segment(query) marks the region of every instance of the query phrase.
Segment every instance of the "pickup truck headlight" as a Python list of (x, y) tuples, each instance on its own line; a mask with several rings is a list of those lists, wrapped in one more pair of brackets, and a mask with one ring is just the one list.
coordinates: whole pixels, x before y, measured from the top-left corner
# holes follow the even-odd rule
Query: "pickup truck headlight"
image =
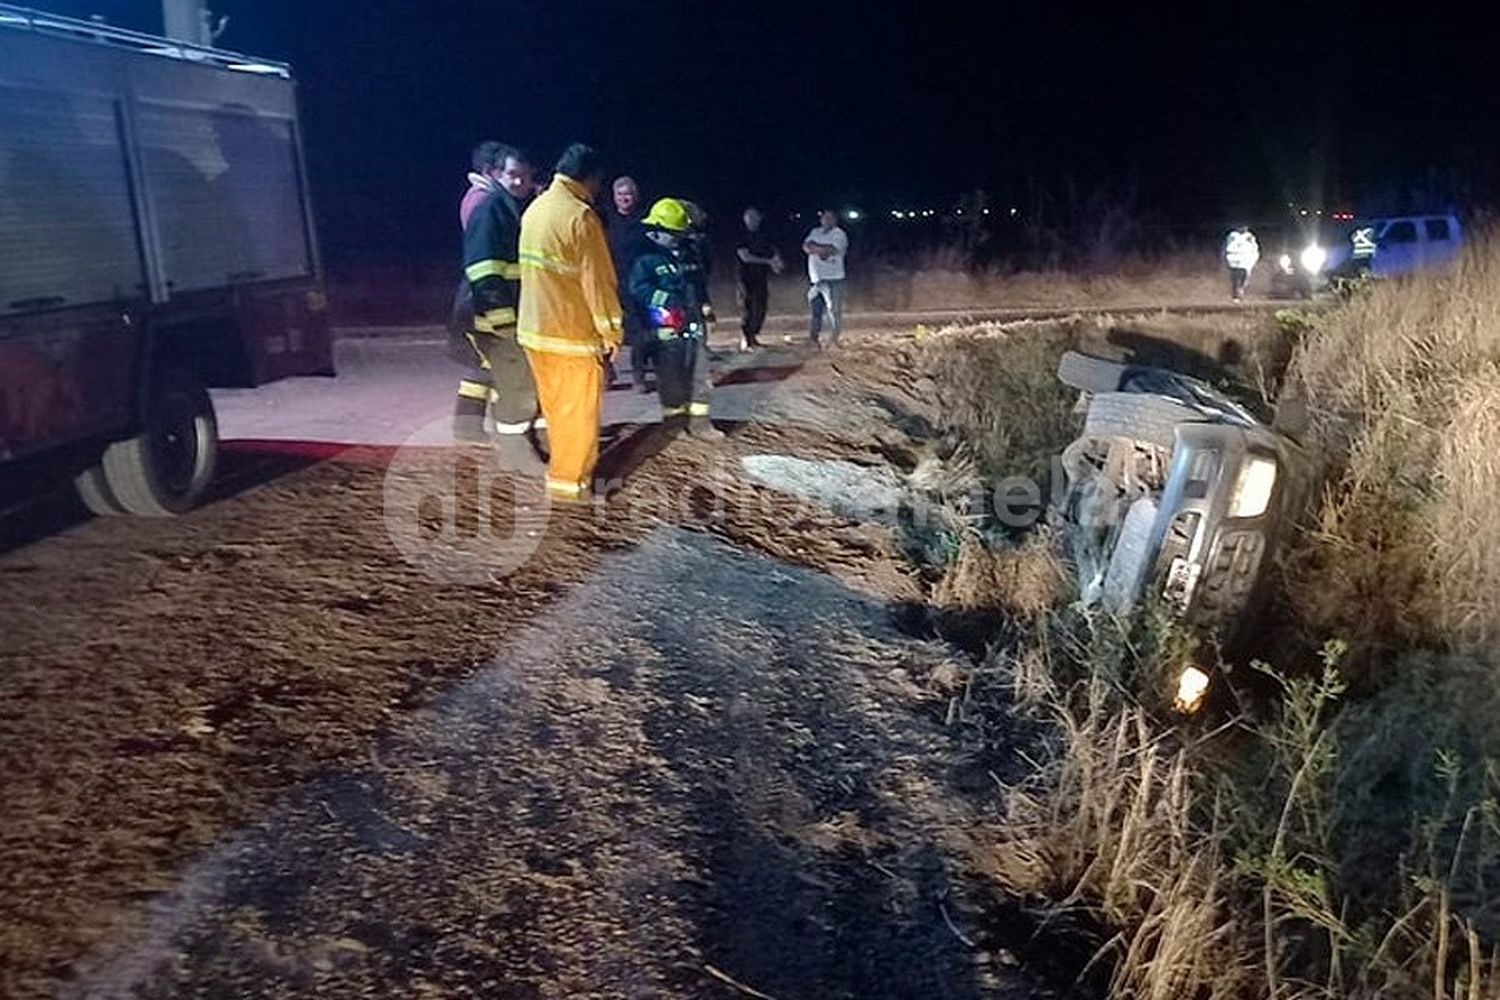
[(1258, 517), (1267, 510), (1277, 477), (1277, 465), (1274, 459), (1251, 455), (1241, 469), (1230, 498), (1229, 513), (1230, 518), (1243, 518)]
[(1210, 677), (1197, 667), (1187, 666), (1179, 677), (1177, 694), (1174, 699), (1174, 707), (1183, 714), (1191, 714), (1197, 711), (1202, 705), (1211, 683)]
[(1326, 263), (1327, 259), (1327, 251), (1320, 246), (1314, 244), (1307, 247), (1301, 252), (1299, 260), (1302, 268), (1309, 273), (1316, 274), (1320, 272)]

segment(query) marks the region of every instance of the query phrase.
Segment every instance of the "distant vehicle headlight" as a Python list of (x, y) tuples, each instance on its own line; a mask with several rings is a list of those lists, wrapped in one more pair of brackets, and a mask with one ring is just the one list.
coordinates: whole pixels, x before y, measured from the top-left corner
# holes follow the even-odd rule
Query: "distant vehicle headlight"
[(1305, 271), (1316, 274), (1321, 271), (1327, 260), (1327, 251), (1320, 246), (1315, 244), (1309, 246), (1302, 251), (1300, 257), (1300, 264)]
[(1289, 254), (1281, 254), (1278, 260), (1278, 264), (1282, 271), (1288, 274), (1292, 273), (1293, 269), (1293, 257)]
[(1277, 478), (1277, 463), (1272, 459), (1256, 456), (1248, 458), (1239, 475), (1230, 498), (1229, 516), (1233, 518), (1258, 517), (1266, 512)]

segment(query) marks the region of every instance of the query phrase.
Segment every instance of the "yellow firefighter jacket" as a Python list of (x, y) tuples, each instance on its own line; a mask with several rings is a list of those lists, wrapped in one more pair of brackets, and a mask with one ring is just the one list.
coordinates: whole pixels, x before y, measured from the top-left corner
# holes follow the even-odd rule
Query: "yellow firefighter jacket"
[(573, 178), (558, 173), (548, 188), (528, 207), (521, 221), (518, 253), (521, 277), (517, 339), (528, 350), (553, 354), (595, 355), (618, 346), (622, 339), (622, 318), (616, 279), (602, 223), (590, 205), (585, 187)]

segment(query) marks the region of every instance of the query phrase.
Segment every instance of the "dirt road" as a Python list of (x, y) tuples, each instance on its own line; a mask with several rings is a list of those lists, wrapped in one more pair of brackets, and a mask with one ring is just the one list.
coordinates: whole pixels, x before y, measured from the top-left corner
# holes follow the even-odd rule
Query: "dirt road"
[(610, 557), (589, 580), (510, 639), (486, 667), (375, 743), (362, 767), (322, 775), (243, 833), (200, 859), (159, 914), (146, 944), (106, 961), (80, 985), (78, 995), (113, 994), (166, 968), (146, 995), (457, 995), (529, 997), (732, 995), (707, 970), (711, 967), (777, 997), (974, 997), (996, 994), (999, 985), (941, 920), (940, 906), (972, 930), (978, 909), (965, 900), (953, 844), (976, 819), (946, 788), (953, 750), (922, 702), (939, 698), (930, 679), (962, 669), (943, 647), (903, 637), (881, 604), (824, 575), (744, 553), (695, 533), (662, 527), (635, 548)]
[[(753, 417), (717, 448), (680, 440), (659, 451), (627, 424), (612, 458), (631, 474), (609, 504), (554, 515), (518, 570), (462, 582), (405, 559), (392, 543), (385, 503), (392, 453), (362, 444), (316, 464), (260, 443), (233, 454), (220, 500), (179, 522), (90, 521), (46, 533), (0, 556), (0, 802), (0, 993), (9, 996), (313, 996), (696, 997), (958, 997), (1046, 995), (1014, 970), (985, 921), (986, 886), (973, 878), (996, 797), (974, 777), (1008, 762), (980, 758), (948, 722), (967, 662), (956, 649), (903, 634), (896, 610), (923, 597), (887, 523), (863, 523), (744, 480), (738, 460), (764, 453), (888, 466), (891, 454), (920, 451), (923, 401), (900, 345), (880, 344), (795, 368), (770, 358)], [(456, 452), (433, 449), (432, 475), (450, 476)]]

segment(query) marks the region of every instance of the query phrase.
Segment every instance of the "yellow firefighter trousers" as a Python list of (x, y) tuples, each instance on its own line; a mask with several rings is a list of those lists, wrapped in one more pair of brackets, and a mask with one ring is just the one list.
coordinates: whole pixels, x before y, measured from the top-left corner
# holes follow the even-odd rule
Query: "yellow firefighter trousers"
[(550, 454), (546, 483), (548, 492), (555, 498), (567, 500), (581, 499), (587, 496), (598, 457), (600, 424), (603, 392), (603, 364), (597, 356), (558, 354), (527, 349), (526, 353), (534, 375), (539, 402), (548, 427)]

